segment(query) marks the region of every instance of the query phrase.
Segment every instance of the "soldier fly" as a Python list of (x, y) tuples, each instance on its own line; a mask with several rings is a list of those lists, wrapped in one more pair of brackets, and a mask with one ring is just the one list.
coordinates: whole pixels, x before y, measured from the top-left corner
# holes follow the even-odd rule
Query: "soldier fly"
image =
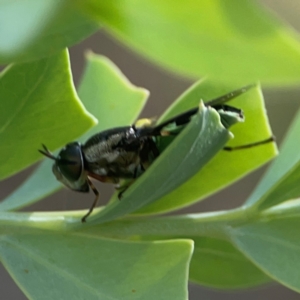
[[(107, 183), (119, 184), (121, 179), (129, 179), (133, 180), (142, 175), (156, 158), (160, 155), (160, 151), (157, 145), (158, 138), (162, 140), (166, 137), (171, 136), (176, 136), (190, 121), (193, 116), (198, 113), (198, 106), (157, 125), (153, 125), (151, 120), (146, 119), (137, 121), (133, 126), (119, 127), (103, 131), (94, 135), (83, 144), (76, 142), (68, 143), (60, 152), (56, 158), (43, 144), (43, 150), (38, 151), (54, 161), (52, 170), (56, 179), (72, 190), (80, 192), (89, 192), (90, 187), (95, 195), (94, 201), (88, 212), (82, 217), (82, 222), (85, 222), (87, 218), (92, 212), (97, 203), (99, 197), (99, 193), (93, 184), (91, 178)], [(250, 85), (234, 91), (205, 103), (205, 106), (213, 108), (219, 113), (221, 121), (224, 127), (228, 128), (233, 124), (244, 119), (242, 110), (225, 104), (225, 103), (249, 90), (254, 85)], [(272, 137), (255, 143), (234, 147), (224, 147), (223, 150), (232, 150), (246, 148), (270, 142), (275, 139)], [(126, 188), (118, 194), (120, 199)]]

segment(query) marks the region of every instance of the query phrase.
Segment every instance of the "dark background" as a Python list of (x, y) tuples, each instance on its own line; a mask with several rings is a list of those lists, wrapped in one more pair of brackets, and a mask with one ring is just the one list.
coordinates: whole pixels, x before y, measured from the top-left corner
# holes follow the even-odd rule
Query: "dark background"
[[(84, 51), (89, 49), (98, 54), (102, 54), (108, 57), (117, 65), (133, 84), (148, 89), (151, 94), (142, 116), (146, 117), (159, 116), (193, 81), (172, 74), (148, 62), (114, 40), (106, 32), (102, 31), (92, 36), (80, 44), (70, 49), (72, 68), (75, 84), (78, 85), (84, 66)], [(300, 95), (299, 87), (272, 89), (263, 88), (265, 98), (271, 126), (279, 144), (299, 105)], [(190, 300), (200, 299), (211, 300), (242, 299), (246, 300), (259, 298), (276, 300), (287, 299), (291, 300), (300, 299), (300, 295), (276, 283), (249, 290), (229, 291), (214, 290), (190, 284)], [(208, 211), (233, 208), (243, 203), (261, 177), (265, 169), (262, 168), (228, 188), (204, 201), (181, 211), (185, 212)], [(38, 211), (88, 208), (93, 199), (87, 195), (82, 195), (64, 189), (58, 193), (26, 209)], [(298, 1), (292, 0), (264, 0), (265, 4), (270, 7), (297, 30), (300, 31), (300, 5)], [(26, 298), (8, 275), (5, 269), (1, 266), (1, 293), (0, 299), (11, 299), (22, 300)], [(30, 168), (0, 183), (0, 199), (2, 199), (17, 187), (20, 183), (34, 168)], [(111, 191), (111, 187), (100, 184), (102, 204), (106, 202)]]

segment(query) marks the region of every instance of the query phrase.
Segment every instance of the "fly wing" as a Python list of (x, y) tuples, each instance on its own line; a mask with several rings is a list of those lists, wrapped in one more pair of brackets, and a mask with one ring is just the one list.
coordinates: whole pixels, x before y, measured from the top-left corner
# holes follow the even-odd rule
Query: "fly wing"
[(233, 91), (221, 96), (211, 100), (205, 103), (206, 106), (216, 107), (224, 104), (228, 102), (246, 92), (250, 89), (256, 86), (256, 84), (252, 84), (252, 85), (245, 86), (239, 89)]
[[(231, 100), (239, 96), (255, 86), (255, 84), (252, 84), (233, 91), (209, 101), (205, 103), (205, 106), (210, 106), (217, 110), (220, 115), (222, 124), (227, 128), (228, 128), (235, 123), (244, 121), (244, 116), (242, 110), (225, 104)], [(184, 125), (188, 124), (193, 116), (199, 111), (199, 107), (195, 107), (160, 124), (156, 126), (152, 127), (150, 126), (143, 129), (141, 133), (143, 135), (152, 136), (175, 135), (179, 133), (184, 127)]]

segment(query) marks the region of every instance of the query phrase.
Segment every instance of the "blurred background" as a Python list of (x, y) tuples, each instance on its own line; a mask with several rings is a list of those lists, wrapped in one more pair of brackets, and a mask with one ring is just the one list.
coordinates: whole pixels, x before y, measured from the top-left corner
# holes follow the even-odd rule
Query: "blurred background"
[[(80, 44), (75, 46), (70, 49), (71, 62), (75, 85), (79, 83), (84, 67), (84, 51), (89, 50), (107, 56), (117, 65), (133, 84), (148, 89), (150, 93), (150, 97), (142, 113), (142, 117), (153, 117), (161, 115), (164, 110), (183, 92), (191, 85), (194, 81), (177, 76), (159, 68), (132, 52), (110, 37), (104, 30), (90, 37)], [(289, 125), (299, 106), (300, 100), (300, 87), (295, 87), (280, 89), (268, 89), (262, 88), (272, 129), (279, 145)], [(189, 284), (190, 300), (202, 299), (209, 300), (230, 299), (234, 300), (243, 298), (244, 300), (257, 298), (277, 300), (286, 299), (300, 299), (300, 295), (278, 284), (271, 284), (254, 289), (233, 291), (216, 290)], [(241, 180), (232, 186), (198, 204), (192, 206), (180, 212), (199, 212), (234, 208), (242, 204), (249, 195), (264, 172), (264, 167)], [(72, 209), (83, 209), (89, 207), (93, 199), (92, 194), (84, 195), (72, 192), (64, 188), (58, 193), (24, 210), (29, 211), (65, 210)], [(262, 2), (298, 31), (300, 31), (300, 5), (298, 1), (292, 0), (263, 0)], [(1, 299), (11, 299), (22, 300), (26, 298), (8, 275), (5, 269), (1, 266)], [(4, 198), (20, 184), (34, 168), (30, 168), (15, 176), (0, 182), (0, 199)], [(99, 183), (99, 189), (101, 193), (101, 204), (106, 203), (112, 190), (111, 186)]]

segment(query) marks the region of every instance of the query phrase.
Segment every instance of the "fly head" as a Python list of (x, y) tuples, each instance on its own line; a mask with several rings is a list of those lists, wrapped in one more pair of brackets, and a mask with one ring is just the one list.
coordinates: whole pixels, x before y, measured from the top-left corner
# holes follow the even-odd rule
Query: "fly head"
[(84, 168), (84, 164), (82, 151), (81, 146), (78, 142), (74, 142), (66, 145), (59, 153), (57, 157), (56, 157), (43, 145), (44, 150), (40, 150), (38, 151), (49, 158), (54, 160), (52, 170), (57, 180), (59, 181), (69, 188), (76, 191), (85, 192), (89, 192), (89, 187), (86, 174)]

